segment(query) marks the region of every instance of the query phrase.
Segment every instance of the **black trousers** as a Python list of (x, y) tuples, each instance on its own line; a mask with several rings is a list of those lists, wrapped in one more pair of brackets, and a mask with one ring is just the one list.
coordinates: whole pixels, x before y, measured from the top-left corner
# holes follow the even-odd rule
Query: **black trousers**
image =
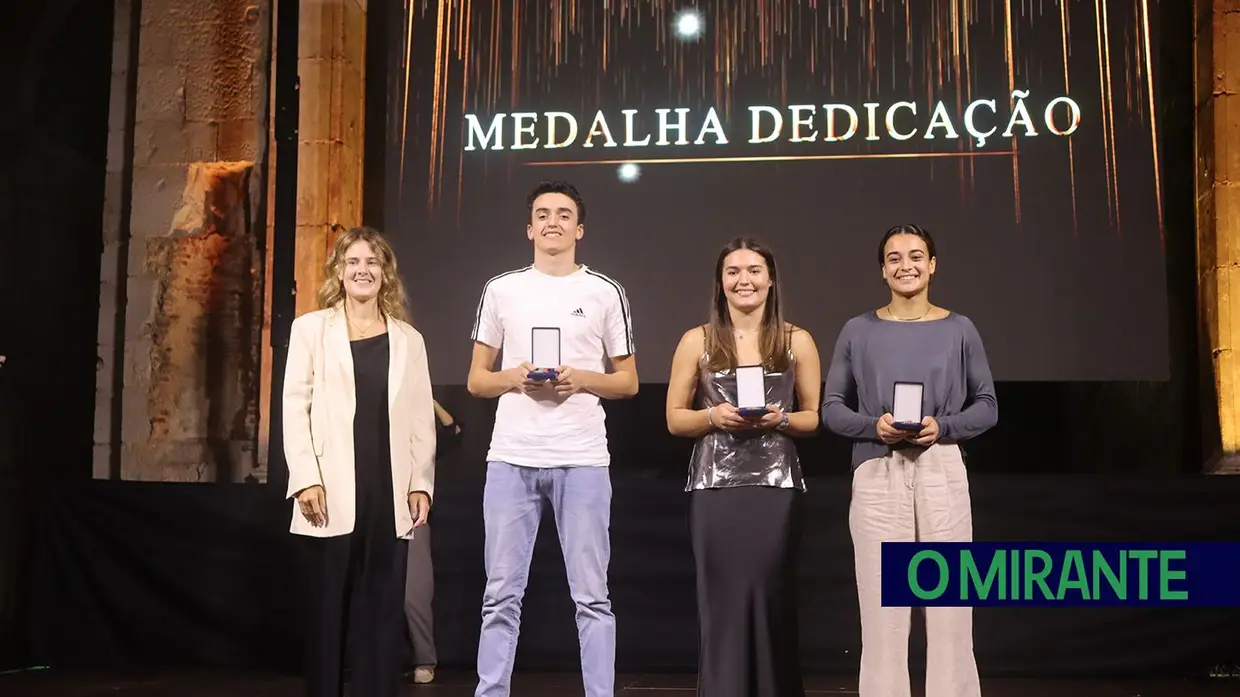
[(360, 528), (349, 535), (308, 539), (308, 575), (311, 595), (306, 667), (306, 696), (311, 697), (342, 697), (346, 648), (349, 657), (351, 697), (397, 697), (402, 682), (403, 626), (403, 600), (406, 567), (407, 541), (396, 538), (394, 529), (372, 531)]
[(796, 591), (796, 575), (802, 522), (801, 491), (757, 486), (730, 488), (691, 491), (690, 530), (695, 560), (699, 623), (698, 695), (702, 697), (803, 697), (804, 691), (800, 668)]

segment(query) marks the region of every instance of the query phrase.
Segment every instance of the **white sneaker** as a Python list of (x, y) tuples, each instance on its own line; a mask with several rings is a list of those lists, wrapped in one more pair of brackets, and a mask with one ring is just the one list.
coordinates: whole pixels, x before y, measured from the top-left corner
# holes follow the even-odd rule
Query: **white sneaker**
[(414, 684), (424, 684), (431, 683), (434, 679), (435, 672), (433, 667), (417, 667), (414, 672)]

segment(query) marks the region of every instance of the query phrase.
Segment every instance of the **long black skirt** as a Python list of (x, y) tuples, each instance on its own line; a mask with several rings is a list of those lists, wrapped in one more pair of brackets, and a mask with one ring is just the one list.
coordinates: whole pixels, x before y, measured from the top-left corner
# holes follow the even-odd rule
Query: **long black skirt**
[(802, 521), (802, 494), (799, 490), (754, 486), (692, 491), (690, 501), (690, 528), (695, 559), (699, 628), (698, 696), (703, 697), (802, 697), (804, 691), (800, 668), (797, 611), (796, 576)]

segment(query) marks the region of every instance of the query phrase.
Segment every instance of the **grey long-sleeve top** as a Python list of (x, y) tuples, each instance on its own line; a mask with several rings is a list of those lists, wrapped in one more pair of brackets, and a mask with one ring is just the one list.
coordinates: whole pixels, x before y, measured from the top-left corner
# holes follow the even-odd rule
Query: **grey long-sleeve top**
[[(882, 320), (872, 311), (850, 319), (840, 332), (826, 379), (821, 415), (822, 423), (829, 431), (854, 440), (851, 465), (854, 470), (863, 462), (888, 455), (892, 448), (879, 440), (876, 429), (878, 417), (893, 410), (894, 384), (902, 381), (923, 383), (924, 414), (935, 418), (940, 427), (940, 440), (960, 442), (981, 434), (997, 423), (998, 411), (992, 378), (982, 341), (974, 324), (967, 317), (954, 312), (939, 320), (905, 322)], [(918, 448), (910, 443), (900, 443), (898, 448)]]

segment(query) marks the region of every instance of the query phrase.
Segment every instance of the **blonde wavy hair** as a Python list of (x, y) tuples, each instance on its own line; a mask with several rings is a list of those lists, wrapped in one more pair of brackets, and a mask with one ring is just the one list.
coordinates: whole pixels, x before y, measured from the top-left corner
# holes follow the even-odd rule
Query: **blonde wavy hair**
[(380, 310), (385, 316), (403, 321), (409, 322), (404, 285), (398, 273), (395, 253), (383, 236), (375, 229), (363, 226), (352, 228), (338, 237), (324, 266), (325, 279), (318, 291), (317, 298), (320, 310), (334, 307), (345, 300), (346, 294), (340, 277), (345, 264), (347, 251), (355, 242), (366, 242), (380, 260), (382, 277), (377, 300)]

